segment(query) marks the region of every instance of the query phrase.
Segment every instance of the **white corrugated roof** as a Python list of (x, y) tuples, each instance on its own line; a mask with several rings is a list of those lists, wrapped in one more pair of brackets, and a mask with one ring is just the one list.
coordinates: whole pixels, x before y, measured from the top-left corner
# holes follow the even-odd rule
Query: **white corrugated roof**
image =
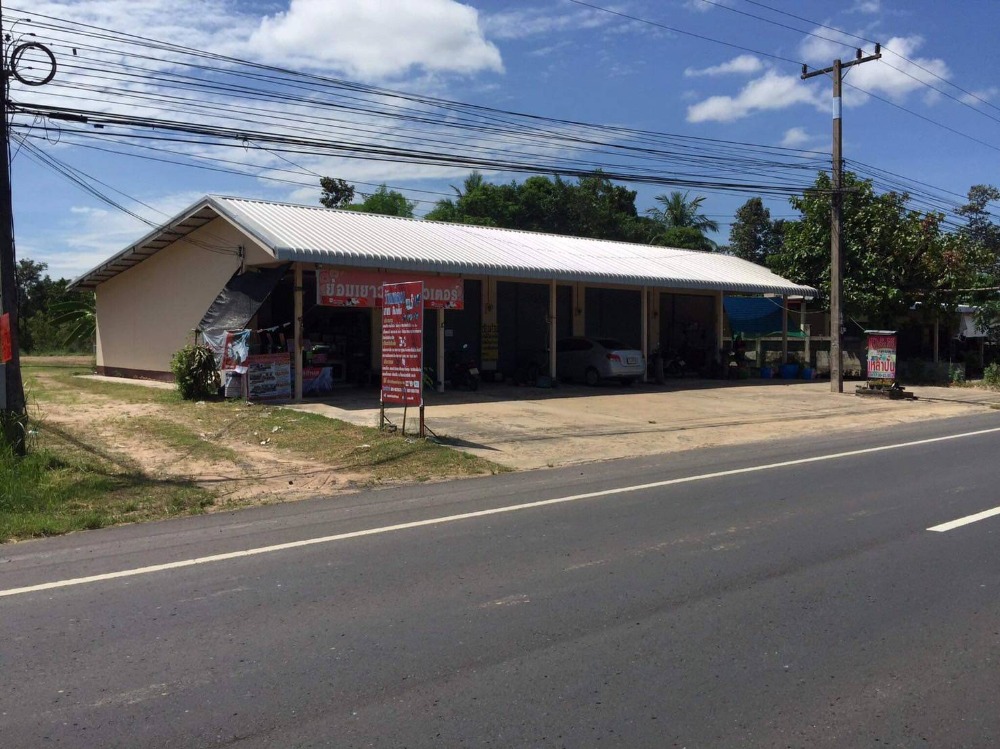
[[(200, 206), (209, 207), (255, 238), (279, 260), (467, 275), (487, 275), (643, 286), (816, 296), (813, 288), (792, 283), (761, 266), (731, 256), (673, 248), (401, 218), (307, 206), (216, 196), (212, 196), (180, 215), (189, 217)], [(86, 288), (106, 279), (91, 274), (109, 267), (111, 260), (73, 283)]]

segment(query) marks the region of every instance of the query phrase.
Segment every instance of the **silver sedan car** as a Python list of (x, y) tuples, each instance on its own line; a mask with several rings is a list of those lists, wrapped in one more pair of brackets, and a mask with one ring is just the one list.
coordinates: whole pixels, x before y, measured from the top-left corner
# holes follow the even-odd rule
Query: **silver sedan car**
[(617, 379), (623, 384), (630, 384), (642, 376), (645, 371), (645, 362), (642, 352), (613, 339), (607, 338), (573, 337), (558, 340), (556, 345), (557, 359), (556, 364), (559, 377), (583, 381), (593, 386), (606, 379)]

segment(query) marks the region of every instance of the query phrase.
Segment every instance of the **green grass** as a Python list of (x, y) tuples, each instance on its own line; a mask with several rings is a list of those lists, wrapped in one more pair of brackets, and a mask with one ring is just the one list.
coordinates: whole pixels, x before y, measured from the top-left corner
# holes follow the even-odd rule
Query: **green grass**
[(80, 372), (49, 371), (49, 377), (63, 387), (59, 392), (43, 388), (39, 398), (40, 403), (76, 390), (133, 404), (150, 403), (169, 407), (169, 419), (185, 426), (155, 426), (152, 419), (142, 419), (142, 423), (156, 436), (166, 436), (164, 441), (181, 449), (196, 447), (207, 450), (211, 445), (198, 437), (202, 425), (213, 425), (215, 438), (230, 438), (249, 445), (266, 441), (269, 447), (288, 450), (300, 457), (313, 459), (337, 469), (356, 471), (370, 471), (373, 483), (501, 473), (510, 470), (492, 462), (427, 441), (379, 431), (320, 416), (264, 405), (248, 406), (240, 401), (209, 401), (198, 403), (183, 400), (176, 391), (85, 379), (77, 376)]
[(510, 470), (495, 463), (424, 440), (353, 425), (318, 415), (268, 406), (241, 406), (241, 416), (231, 421), (228, 430), (229, 436), (248, 442), (265, 442), (274, 449), (285, 449), (299, 456), (313, 459), (338, 469), (356, 472), (370, 472), (372, 483), (414, 480), (423, 481), (438, 478), (502, 473)]
[(117, 425), (124, 432), (138, 439), (151, 438), (180, 453), (185, 457), (217, 462), (228, 461), (237, 464), (240, 460), (239, 454), (230, 448), (212, 441), (212, 435), (205, 431), (200, 432), (182, 423), (154, 416), (139, 416), (120, 420)]
[(45, 421), (46, 409), (64, 409), (81, 402), (96, 406), (108, 402), (151, 405), (148, 413), (120, 419), (109, 409), (110, 424), (119, 435), (165, 447), (200, 460), (245, 465), (251, 458), (240, 448), (244, 446), (284, 453), (357, 475), (356, 483), (362, 486), (504, 472), (508, 469), (483, 459), (424, 440), (352, 425), (317, 415), (266, 405), (250, 405), (237, 401), (184, 402), (176, 391), (80, 378), (88, 369), (46, 364), (23, 367), (29, 399), (30, 426), (36, 433), (27, 457), (19, 460), (0, 452), (0, 542), (204, 511), (214, 503), (213, 494), (189, 480), (156, 478), (145, 474), (134, 460), (101, 439), (95, 430), (66, 431)]
[(115, 524), (201, 512), (214, 502), (211, 494), (190, 482), (157, 480), (88, 451), (86, 447), (43, 429), (25, 458), (15, 458), (7, 451), (0, 451), (0, 542), (60, 534), (76, 530), (93, 529)]

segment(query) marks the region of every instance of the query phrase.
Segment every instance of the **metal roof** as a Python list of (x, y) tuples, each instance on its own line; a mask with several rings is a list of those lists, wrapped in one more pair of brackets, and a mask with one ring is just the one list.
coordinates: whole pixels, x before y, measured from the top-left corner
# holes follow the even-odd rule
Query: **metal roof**
[[(277, 260), (463, 275), (490, 275), (517, 278), (724, 291), (734, 293), (769, 293), (815, 297), (817, 292), (811, 287), (795, 284), (756, 264), (732, 256), (665, 247), (393, 217), (317, 207), (211, 195), (185, 213), (186, 223), (174, 225), (171, 221), (162, 229), (175, 239), (179, 230), (210, 209), (259, 241)], [(78, 288), (91, 288), (125, 268), (114, 265), (145, 251), (151, 254), (165, 245), (156, 231), (120, 255), (72, 282)]]
[(128, 269), (151, 256), (160, 250), (217, 218), (219, 213), (210, 206), (209, 201), (201, 201), (154, 230), (141, 239), (75, 279), (69, 284), (68, 289), (90, 289)]

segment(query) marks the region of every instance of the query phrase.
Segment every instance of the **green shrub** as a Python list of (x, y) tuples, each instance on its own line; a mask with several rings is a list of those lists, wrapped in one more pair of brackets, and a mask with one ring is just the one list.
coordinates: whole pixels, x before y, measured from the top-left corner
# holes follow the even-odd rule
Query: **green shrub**
[(966, 382), (966, 366), (964, 363), (960, 364), (953, 363), (949, 365), (949, 379), (952, 384), (961, 384)]
[(175, 353), (171, 361), (171, 370), (174, 375), (179, 391), (183, 399), (192, 400), (201, 399), (217, 395), (221, 383), (213, 352), (205, 346), (189, 345)]
[(985, 368), (983, 376), (984, 383), (992, 387), (1000, 387), (1000, 362), (993, 362)]

